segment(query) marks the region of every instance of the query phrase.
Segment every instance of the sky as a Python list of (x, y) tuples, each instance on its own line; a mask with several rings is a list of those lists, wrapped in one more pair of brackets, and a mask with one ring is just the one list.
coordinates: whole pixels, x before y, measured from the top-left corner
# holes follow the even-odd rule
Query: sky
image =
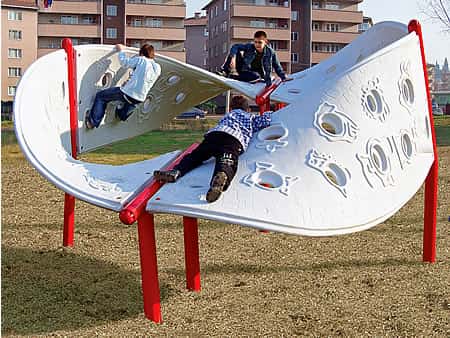
[[(412, 19), (418, 19), (422, 27), (425, 49), (426, 59), (428, 63), (433, 63), (437, 62), (442, 65), (445, 57), (450, 58), (450, 34), (443, 33), (441, 26), (437, 23), (433, 22), (422, 13), (419, 5), (427, 3), (429, 0), (364, 0), (359, 6), (359, 10), (362, 10), (365, 16), (370, 16), (375, 23), (388, 20), (401, 22), (407, 24)], [(187, 5), (187, 17), (193, 16), (194, 12), (200, 11), (203, 6), (207, 4), (210, 0), (185, 0)]]

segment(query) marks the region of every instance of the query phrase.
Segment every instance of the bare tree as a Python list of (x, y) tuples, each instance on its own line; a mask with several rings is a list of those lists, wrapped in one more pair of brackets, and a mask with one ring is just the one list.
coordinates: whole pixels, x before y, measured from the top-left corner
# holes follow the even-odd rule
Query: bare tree
[(444, 32), (450, 33), (450, 0), (421, 0), (421, 2), (419, 5), (422, 11), (426, 16), (432, 20), (441, 24)]

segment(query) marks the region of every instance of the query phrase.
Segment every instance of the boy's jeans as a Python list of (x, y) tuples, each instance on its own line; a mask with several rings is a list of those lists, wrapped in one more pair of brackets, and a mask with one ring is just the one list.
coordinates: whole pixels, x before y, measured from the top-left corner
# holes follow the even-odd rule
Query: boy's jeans
[(92, 107), (88, 118), (94, 127), (98, 127), (100, 124), (105, 114), (105, 109), (108, 102), (115, 101), (119, 101), (122, 103), (122, 107), (120, 109), (116, 109), (117, 114), (122, 121), (125, 121), (132, 114), (128, 113), (133, 110), (139, 102), (135, 100), (130, 99), (136, 103), (131, 103), (126, 100), (124, 96), (125, 95), (120, 89), (120, 87), (113, 87), (101, 91), (97, 93)]

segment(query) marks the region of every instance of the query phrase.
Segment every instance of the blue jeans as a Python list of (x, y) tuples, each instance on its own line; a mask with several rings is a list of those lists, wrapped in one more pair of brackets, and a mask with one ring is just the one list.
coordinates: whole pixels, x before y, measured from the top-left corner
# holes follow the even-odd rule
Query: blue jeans
[(255, 82), (261, 79), (261, 78), (260, 74), (256, 71), (250, 71), (242, 70), (243, 66), (243, 61), (242, 57), (240, 53), (239, 52), (236, 56), (236, 69), (238, 73), (238, 75), (229, 75), (231, 70), (230, 67), (231, 59), (231, 55), (228, 55), (225, 62), (222, 67), (223, 70), (228, 74), (230, 78), (241, 81), (246, 82)]
[(108, 102), (114, 101), (118, 101), (122, 103), (122, 107), (120, 109), (116, 109), (116, 112), (120, 119), (123, 121), (127, 120), (130, 115), (130, 111), (134, 109), (139, 102), (129, 97), (125, 98), (125, 94), (120, 90), (120, 87), (113, 87), (100, 91), (96, 94), (94, 102), (88, 117), (89, 120), (94, 127), (98, 127), (100, 124), (105, 114), (105, 109)]

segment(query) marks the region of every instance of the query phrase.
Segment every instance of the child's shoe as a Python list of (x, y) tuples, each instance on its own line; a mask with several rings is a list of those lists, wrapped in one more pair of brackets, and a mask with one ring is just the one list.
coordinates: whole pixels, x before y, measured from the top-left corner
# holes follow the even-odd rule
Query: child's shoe
[(85, 125), (86, 129), (93, 129), (94, 127), (94, 126), (91, 122), (89, 116), (89, 110), (86, 114), (85, 119)]
[(172, 170), (162, 171), (163, 170), (158, 170), (154, 171), (153, 175), (154, 179), (162, 183), (168, 183), (166, 182), (172, 183), (176, 181), (181, 175), (181, 171), (173, 169)]
[(225, 173), (220, 171), (215, 174), (212, 181), (211, 186), (207, 193), (206, 198), (207, 202), (210, 203), (216, 201), (224, 190), (227, 181), (227, 177)]

